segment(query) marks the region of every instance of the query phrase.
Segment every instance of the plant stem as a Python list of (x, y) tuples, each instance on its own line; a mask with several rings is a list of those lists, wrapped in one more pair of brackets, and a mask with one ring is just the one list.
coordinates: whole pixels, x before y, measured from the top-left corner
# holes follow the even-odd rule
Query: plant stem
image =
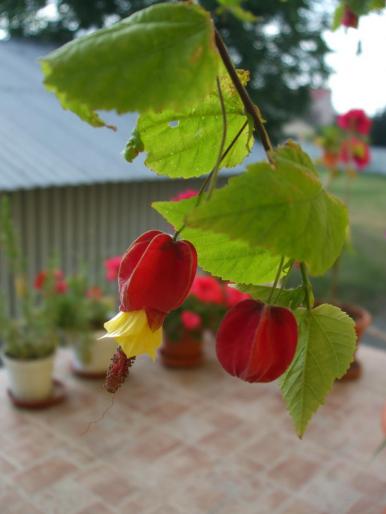
[(209, 199), (216, 185), (219, 170), (225, 145), (227, 134), (227, 119), (225, 106), (224, 99), (219, 78), (217, 77), (216, 81), (222, 116), (222, 123), (223, 127), (222, 134), (218, 156), (216, 163), (211, 173), (211, 177), (209, 181), (207, 196), (208, 200)]
[[(245, 129), (248, 125), (248, 121), (246, 121), (239, 130), (222, 155), (219, 164), (219, 166), (231, 150)], [(205, 189), (211, 180), (216, 168), (216, 165), (211, 171), (204, 181), (199, 191), (197, 198), (196, 207), (200, 204), (204, 193)], [(183, 224), (174, 235), (173, 239), (176, 240), (178, 236), (182, 231), (185, 227), (185, 224)]]
[(280, 277), (284, 262), (284, 256), (282, 256), (280, 261), (276, 275), (274, 281), (270, 295), (267, 302), (269, 304), (271, 301), (274, 293), (277, 287)]
[(262, 144), (267, 155), (268, 160), (272, 163), (272, 152), (273, 148), (268, 134), (265, 128), (261, 114), (257, 106), (253, 102), (246, 89), (243, 85), (232, 62), (227, 49), (218, 30), (215, 28), (215, 39), (216, 45), (222, 60), (232, 81), (232, 82), (238, 93), (246, 111), (246, 112), (250, 114), (253, 120), (255, 130), (259, 135)]
[(310, 310), (312, 309), (310, 295), (309, 293), (310, 283), (307, 272), (305, 263), (301, 261), (300, 265), (300, 269), (302, 277), (303, 285), (305, 293), (305, 297), (306, 305), (307, 309)]

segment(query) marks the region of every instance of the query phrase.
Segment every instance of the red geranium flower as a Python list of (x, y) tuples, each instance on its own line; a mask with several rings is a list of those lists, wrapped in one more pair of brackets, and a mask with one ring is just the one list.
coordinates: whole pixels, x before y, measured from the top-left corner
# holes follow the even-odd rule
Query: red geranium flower
[(43, 289), (46, 283), (48, 277), (53, 276), (54, 282), (54, 289), (58, 294), (62, 294), (67, 291), (68, 286), (64, 278), (64, 273), (60, 270), (55, 270), (51, 272), (49, 271), (43, 271), (39, 272), (35, 279), (34, 283), (34, 287), (39, 290)]
[(223, 288), (219, 282), (213, 277), (209, 276), (197, 275), (194, 280), (190, 293), (201, 301), (206, 303), (223, 304), (225, 299), (225, 294)]
[(110, 258), (109, 258), (104, 261), (105, 271), (105, 276), (108, 281), (114, 281), (117, 279), (120, 265), (121, 261), (121, 256), (115, 256)]
[(192, 189), (188, 189), (184, 191), (179, 193), (170, 199), (173, 201), (179, 201), (191, 198), (192, 197), (197, 196), (198, 192), (197, 190)]
[(202, 320), (200, 316), (192, 311), (190, 311), (186, 310), (181, 313), (181, 321), (186, 330), (192, 331), (197, 329), (201, 327), (202, 323)]
[(339, 127), (345, 130), (351, 131), (363, 135), (368, 135), (370, 131), (372, 124), (371, 120), (362, 109), (352, 109), (346, 113), (337, 117), (337, 122)]
[(88, 298), (97, 300), (102, 298), (103, 294), (103, 293), (100, 287), (96, 286), (94, 286), (92, 287), (86, 291), (86, 297)]
[(340, 158), (342, 162), (347, 163), (352, 161), (361, 169), (365, 167), (370, 161), (370, 152), (368, 144), (362, 140), (354, 137), (344, 141), (341, 148)]

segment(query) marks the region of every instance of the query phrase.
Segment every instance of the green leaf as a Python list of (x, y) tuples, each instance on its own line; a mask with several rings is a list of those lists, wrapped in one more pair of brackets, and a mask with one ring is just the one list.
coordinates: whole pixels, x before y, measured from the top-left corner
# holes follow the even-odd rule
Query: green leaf
[(344, 14), (344, 12), (345, 6), (343, 2), (336, 7), (333, 17), (332, 28), (332, 30), (336, 30), (341, 26)]
[(300, 287), (289, 289), (285, 289), (275, 288), (274, 294), (272, 295), (272, 299), (270, 299), (272, 290), (272, 287), (266, 286), (260, 286), (241, 284), (237, 284), (238, 289), (248, 294), (255, 299), (264, 302), (268, 302), (273, 305), (288, 307), (294, 310), (304, 303), (305, 299), (305, 295), (304, 288), (300, 286)]
[[(137, 128), (148, 154), (145, 162), (146, 166), (157, 173), (169, 176), (174, 178), (179, 177), (189, 178), (208, 173), (212, 170), (216, 163), (221, 142), (223, 127), (223, 122), (220, 101), (216, 90), (205, 98), (193, 108), (178, 111), (166, 110), (156, 113), (145, 113), (139, 117)], [(237, 93), (227, 78), (221, 79), (225, 108), (226, 106), (227, 134), (225, 148), (229, 145), (242, 127), (248, 120), (244, 113), (244, 109)], [(250, 151), (252, 146), (252, 127), (247, 125), (240, 137), (222, 162), (223, 167), (234, 167), (242, 161)]]
[(276, 158), (276, 168), (265, 162), (250, 165), (245, 173), (230, 180), (227, 186), (215, 192), (212, 196), (211, 200), (201, 205), (188, 216), (187, 223), (190, 227), (205, 229), (224, 234), (231, 238), (242, 240), (254, 247), (264, 247), (272, 253), (305, 262), (312, 274), (322, 274), (333, 264), (342, 251), (348, 222), (347, 209), (341, 201), (325, 191), (316, 175), (294, 161)]
[(238, 19), (243, 22), (254, 22), (259, 18), (251, 12), (245, 9), (241, 6), (242, 0), (218, 0), (218, 2), (222, 7), (217, 9), (218, 14), (222, 14), (222, 12), (227, 11), (229, 12)]
[(137, 129), (134, 129), (129, 140), (126, 145), (123, 153), (125, 160), (131, 163), (138, 155), (140, 153), (144, 151), (144, 146), (139, 133)]
[(218, 69), (218, 55), (215, 47), (213, 26), (209, 13), (197, 5), (182, 3), (165, 3), (155, 5), (138, 12), (110, 27), (76, 39), (51, 53), (41, 61), (47, 89), (55, 93), (64, 107), (78, 113), (86, 121), (94, 120), (96, 126), (94, 110), (114, 110), (118, 112), (160, 110), (167, 108), (181, 108), (203, 99), (215, 86), (215, 79)]
[(353, 320), (337, 307), (327, 304), (323, 304), (310, 311), (301, 308), (296, 312), (299, 326), (299, 336), (297, 352), (290, 367), (280, 380), (281, 391), (294, 422), (298, 435), (302, 436), (312, 416), (323, 403), (335, 380), (344, 375), (353, 359), (356, 343), (356, 337)]
[(318, 176), (318, 173), (313, 161), (307, 153), (303, 151), (300, 145), (289, 139), (285, 144), (279, 146), (274, 152), (274, 159), (279, 165), (283, 165), (290, 166), (296, 163), (297, 167), (302, 169), (303, 173), (310, 173), (314, 175)]
[[(198, 229), (185, 228), (180, 236), (192, 242), (197, 249), (199, 264), (203, 269), (219, 277), (233, 282), (256, 283), (265, 283), (274, 280), (280, 259), (261, 248), (251, 249), (244, 241), (230, 240), (227, 236)], [(175, 202), (156, 202), (151, 205), (170, 223), (176, 228), (181, 227), (187, 213), (191, 211), (197, 201), (196, 197), (186, 200)]]

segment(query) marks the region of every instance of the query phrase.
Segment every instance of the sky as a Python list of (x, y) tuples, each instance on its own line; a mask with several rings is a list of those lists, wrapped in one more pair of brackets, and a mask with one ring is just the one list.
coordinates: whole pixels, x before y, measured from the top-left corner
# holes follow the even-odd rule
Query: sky
[[(386, 108), (386, 11), (381, 14), (373, 14), (361, 17), (358, 29), (346, 29), (342, 27), (335, 32), (325, 32), (325, 38), (329, 46), (334, 52), (327, 57), (327, 62), (336, 71), (330, 76), (328, 84), (332, 92), (332, 100), (335, 110), (340, 113), (353, 108), (363, 108), (370, 116)], [(357, 56), (357, 49), (359, 40), (361, 42), (362, 50), (361, 54)]]

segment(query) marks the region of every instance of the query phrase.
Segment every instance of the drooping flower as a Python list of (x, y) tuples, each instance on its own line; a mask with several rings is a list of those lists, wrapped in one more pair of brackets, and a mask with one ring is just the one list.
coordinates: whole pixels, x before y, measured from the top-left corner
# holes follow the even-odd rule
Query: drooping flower
[(105, 276), (108, 281), (114, 281), (118, 278), (118, 273), (122, 257), (120, 256), (115, 256), (110, 258), (109, 258), (104, 261), (105, 271)]
[(170, 199), (173, 201), (179, 201), (187, 199), (194, 197), (198, 195), (198, 191), (193, 189), (186, 189), (186, 190), (179, 193)]
[(296, 319), (290, 310), (286, 308), (266, 305), (259, 301), (249, 299), (239, 303), (228, 311), (221, 324), (216, 337), (216, 350), (218, 359), (225, 370), (230, 374), (248, 382), (270, 382), (282, 375), (290, 365), (295, 355), (297, 344), (298, 335)]
[(196, 313), (192, 311), (186, 310), (181, 313), (181, 321), (183, 325), (186, 330), (191, 331), (196, 330), (201, 327), (202, 323), (202, 318)]
[(194, 296), (204, 303), (223, 304), (224, 302), (224, 292), (223, 288), (219, 282), (213, 277), (209, 276), (197, 275), (194, 280), (191, 289), (190, 294)]
[(197, 256), (194, 247), (187, 241), (176, 241), (169, 235), (156, 230), (152, 230), (143, 234), (133, 242), (122, 259), (118, 275), (118, 281), (120, 296), (120, 311), (115, 317), (105, 323), (106, 337), (114, 337), (128, 358), (134, 357), (141, 354), (146, 354), (155, 359), (157, 348), (161, 345), (162, 332), (161, 327), (167, 314), (181, 305), (189, 293), (197, 267)]
[(348, 5), (345, 5), (342, 19), (341, 24), (346, 27), (351, 28), (357, 28), (358, 26), (358, 22), (359, 20), (357, 14), (352, 11)]
[(356, 133), (362, 135), (368, 135), (371, 129), (372, 121), (366, 114), (362, 109), (351, 109), (346, 113), (337, 117), (337, 123), (339, 127), (345, 130)]

